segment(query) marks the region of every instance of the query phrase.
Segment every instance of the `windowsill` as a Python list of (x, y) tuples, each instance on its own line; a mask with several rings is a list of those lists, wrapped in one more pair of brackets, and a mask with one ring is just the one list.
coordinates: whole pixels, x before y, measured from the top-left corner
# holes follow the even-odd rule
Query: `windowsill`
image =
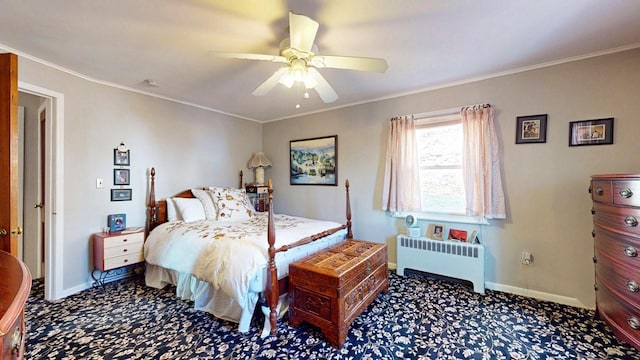
[(417, 220), (425, 220), (443, 222), (474, 224), (488, 225), (489, 223), (487, 219), (483, 217), (475, 216), (477, 217), (464, 215), (450, 214), (429, 213), (421, 212), (396, 212), (391, 215), (399, 218), (403, 218), (410, 214), (414, 216)]

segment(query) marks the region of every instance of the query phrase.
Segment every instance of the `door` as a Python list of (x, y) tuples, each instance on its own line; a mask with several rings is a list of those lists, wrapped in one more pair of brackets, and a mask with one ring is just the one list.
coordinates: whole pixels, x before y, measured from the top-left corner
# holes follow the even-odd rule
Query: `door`
[(40, 150), (38, 162), (39, 164), (39, 190), (38, 195), (39, 202), (34, 206), (40, 210), (39, 218), (40, 218), (39, 244), (38, 251), (40, 254), (40, 259), (42, 274), (37, 274), (44, 277), (45, 261), (45, 221), (44, 202), (46, 198), (45, 189), (46, 173), (45, 175), (46, 145), (46, 128), (47, 110), (46, 105), (40, 108), (39, 117), (39, 122), (40, 126), (39, 128)]
[(23, 231), (18, 225), (18, 142), (19, 137), (18, 120), (18, 60), (16, 54), (0, 54), (0, 186), (0, 249), (8, 252), (17, 257), (18, 253), (18, 238)]

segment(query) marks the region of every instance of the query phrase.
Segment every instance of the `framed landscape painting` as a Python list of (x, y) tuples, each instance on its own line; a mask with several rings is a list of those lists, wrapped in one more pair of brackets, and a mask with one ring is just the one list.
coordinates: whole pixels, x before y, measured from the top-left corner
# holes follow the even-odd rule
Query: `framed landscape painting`
[(337, 186), (337, 135), (322, 137), (290, 141), (290, 185), (326, 185)]

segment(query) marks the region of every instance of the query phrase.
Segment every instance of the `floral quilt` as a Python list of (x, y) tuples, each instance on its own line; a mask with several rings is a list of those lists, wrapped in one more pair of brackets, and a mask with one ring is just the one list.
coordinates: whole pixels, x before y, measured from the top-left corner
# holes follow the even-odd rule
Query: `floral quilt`
[[(250, 282), (257, 273), (267, 267), (268, 259), (267, 224), (267, 213), (258, 213), (246, 221), (227, 221), (205, 220), (188, 223), (181, 221), (167, 222), (154, 229), (149, 235), (145, 243), (144, 253), (146, 262), (169, 269), (193, 275), (199, 279), (206, 281), (235, 299), (244, 310), (249, 306), (247, 296)], [(293, 243), (302, 238), (341, 226), (338, 222), (322, 221), (278, 214), (274, 216), (276, 235), (276, 248)]]

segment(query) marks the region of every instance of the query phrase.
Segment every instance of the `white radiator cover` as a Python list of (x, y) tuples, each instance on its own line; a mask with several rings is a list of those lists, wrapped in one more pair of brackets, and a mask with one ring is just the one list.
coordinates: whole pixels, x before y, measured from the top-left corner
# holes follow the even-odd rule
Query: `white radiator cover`
[(449, 241), (435, 240), (423, 237), (409, 237), (405, 235), (397, 235), (397, 275), (404, 276), (404, 269), (412, 269), (469, 281), (473, 283), (474, 291), (480, 293), (485, 294), (485, 249), (483, 245)]

